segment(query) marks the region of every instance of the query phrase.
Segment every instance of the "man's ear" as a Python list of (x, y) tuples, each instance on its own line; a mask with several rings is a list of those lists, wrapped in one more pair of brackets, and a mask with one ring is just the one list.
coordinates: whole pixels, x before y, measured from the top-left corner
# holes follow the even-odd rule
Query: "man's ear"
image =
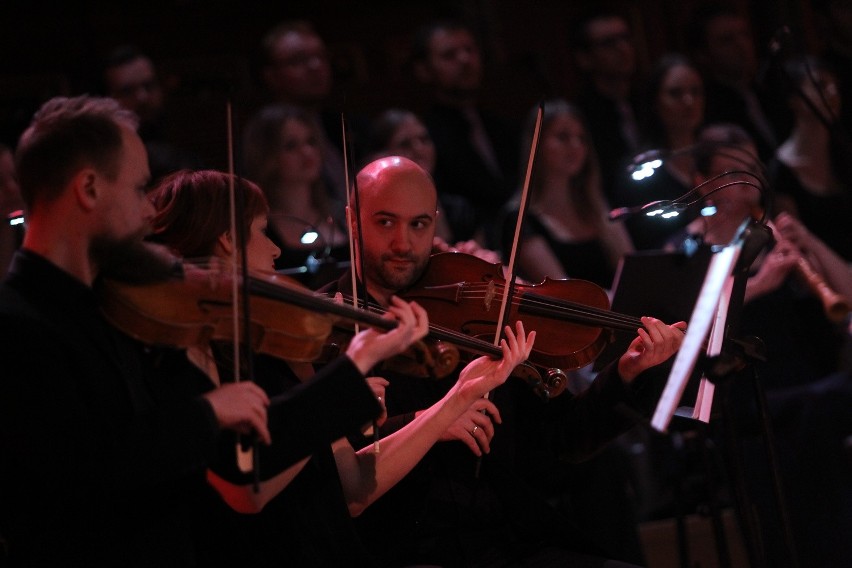
[(75, 196), (78, 203), (83, 210), (90, 211), (95, 208), (98, 198), (101, 197), (101, 190), (99, 184), (101, 177), (93, 168), (83, 168), (77, 172), (69, 183), (69, 185)]
[(350, 233), (353, 238), (358, 238), (358, 224), (354, 217), (354, 213), (351, 207), (347, 205), (345, 209), (346, 215), (346, 219), (350, 229)]
[(234, 244), (230, 232), (225, 232), (218, 236), (216, 243), (219, 248), (225, 253), (225, 256), (229, 257), (233, 254), (234, 250)]

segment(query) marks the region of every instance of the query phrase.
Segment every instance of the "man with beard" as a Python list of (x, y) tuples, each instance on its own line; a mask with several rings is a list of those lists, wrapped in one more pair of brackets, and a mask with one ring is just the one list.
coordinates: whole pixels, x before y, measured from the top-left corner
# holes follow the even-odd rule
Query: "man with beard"
[[(544, 404), (523, 381), (509, 381), (494, 391), (490, 399), (480, 399), (446, 431), (441, 441), (405, 479), (358, 518), (361, 535), (386, 566), (429, 564), (448, 566), (514, 566), (527, 561), (538, 566), (625, 566), (619, 562), (603, 560), (549, 505), (544, 497), (560, 480), (553, 477), (559, 469), (559, 457), (586, 458), (635, 422), (635, 411), (628, 408), (642, 402), (642, 394), (653, 394), (640, 373), (668, 359), (681, 345), (683, 322), (669, 326), (652, 318), (642, 318), (645, 327), (617, 363), (603, 371), (588, 390), (576, 398), (566, 393)], [(433, 181), (425, 171), (407, 158), (389, 157), (370, 162), (358, 175), (360, 222), (353, 222), (353, 234), (360, 242), (354, 250), (362, 252), (364, 283), (371, 301), (387, 307), (392, 297), (412, 286), (429, 266), (435, 228), (437, 197)], [(389, 383), (385, 392), (389, 418), (382, 430), (382, 435), (405, 423), (440, 398), (455, 383), (456, 375), (435, 381), (381, 371)], [(323, 291), (351, 294), (351, 274), (347, 274)], [(476, 457), (488, 454), (477, 469)]]
[(616, 203), (619, 175), (632, 156), (640, 150), (637, 81), (638, 59), (636, 46), (628, 17), (595, 4), (574, 22), (571, 35), (572, 49), (578, 70), (585, 80), (576, 101), (589, 127), (588, 131), (598, 158), (605, 197), (612, 203)]
[[(305, 20), (297, 19), (279, 22), (263, 35), (260, 47), (260, 72), (264, 89), (263, 101), (266, 107), (280, 105), (300, 109), (316, 126), (320, 137), (317, 142), (321, 153), (322, 179), (330, 198), (339, 203), (345, 203), (346, 193), (340, 119), (340, 107), (343, 101), (334, 87), (335, 77), (328, 45), (312, 23)], [(366, 118), (360, 114), (348, 112), (347, 121), (349, 125), (350, 147), (356, 153), (354, 158), (359, 159), (358, 153), (364, 146), (367, 127)]]
[(145, 145), (152, 179), (157, 180), (169, 173), (184, 168), (198, 168), (201, 164), (201, 158), (178, 143), (180, 133), (175, 130), (180, 123), (175, 117), (176, 111), (170, 101), (169, 92), (164, 86), (157, 68), (149, 56), (133, 45), (116, 46), (107, 56), (101, 77), (104, 94), (116, 100), (125, 108), (134, 112), (139, 118), (138, 132)]
[(520, 140), (517, 126), (483, 108), (480, 101), (483, 69), (479, 45), (471, 29), (461, 22), (449, 20), (427, 23), (416, 32), (412, 42), (412, 63), (417, 80), (431, 89), (434, 103), (424, 115), (424, 121), (434, 142), (436, 153), (434, 176), (443, 200), (444, 193), (454, 196), (446, 211), (455, 238), (461, 240), (475, 239), (485, 247), (496, 248), (500, 241), (498, 225), (492, 222), (502, 206), (510, 197), (517, 182), (517, 164)]
[(191, 367), (167, 350), (148, 350), (107, 323), (100, 310), (95, 290), (101, 277), (131, 276), (131, 267), (147, 277), (170, 272), (175, 259), (143, 242), (155, 210), (144, 194), (150, 177), (145, 149), (136, 131), (136, 117), (111, 99), (84, 97), (50, 99), (36, 114), (18, 144), (16, 163), (22, 194), (28, 209), (28, 225), (23, 244), (0, 288), (0, 433), (0, 530), (7, 540), (9, 566), (177, 566), (194, 564), (188, 512), (189, 496), (200, 485), (207, 456), (221, 427), (255, 434), (266, 444), (270, 439), (266, 423), (267, 396), (252, 382), (227, 385), (197, 397), (186, 391)]

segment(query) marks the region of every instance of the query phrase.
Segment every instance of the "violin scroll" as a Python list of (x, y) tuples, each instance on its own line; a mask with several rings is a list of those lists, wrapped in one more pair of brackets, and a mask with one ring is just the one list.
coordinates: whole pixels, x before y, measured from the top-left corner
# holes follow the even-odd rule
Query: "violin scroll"
[(525, 363), (516, 367), (511, 376), (523, 380), (533, 391), (538, 396), (545, 401), (558, 396), (563, 393), (567, 385), (567, 375), (563, 370), (556, 368), (543, 369), (544, 373), (529, 362)]

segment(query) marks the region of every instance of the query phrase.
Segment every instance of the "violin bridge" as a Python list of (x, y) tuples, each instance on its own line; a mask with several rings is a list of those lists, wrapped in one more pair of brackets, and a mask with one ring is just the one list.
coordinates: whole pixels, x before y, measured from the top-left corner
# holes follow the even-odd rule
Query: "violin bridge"
[(496, 287), (493, 280), (488, 282), (483, 300), (486, 312), (490, 311), (491, 304), (497, 294)]

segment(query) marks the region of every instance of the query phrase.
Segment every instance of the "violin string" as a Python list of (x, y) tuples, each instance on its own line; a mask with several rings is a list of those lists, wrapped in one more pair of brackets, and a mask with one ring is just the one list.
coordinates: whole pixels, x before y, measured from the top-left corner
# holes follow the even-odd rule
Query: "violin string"
[[(623, 329), (632, 331), (642, 326), (641, 319), (634, 317), (616, 313), (610, 311), (565, 300), (551, 298), (530, 293), (526, 293), (521, 299), (512, 299), (512, 306), (532, 308), (538, 311), (546, 311), (548, 316), (555, 317), (582, 318), (587, 323)], [(461, 298), (476, 300), (488, 298), (485, 292), (461, 292)]]
[[(482, 354), (493, 355), (499, 355), (501, 350), (490, 343), (455, 330), (434, 324), (429, 324), (430, 332), (434, 339), (445, 340), (455, 344), (461, 347), (466, 347), (471, 350)], [(369, 308), (381, 314), (388, 312), (377, 304), (359, 299), (362, 308), (365, 303), (369, 305)], [(351, 301), (350, 297), (343, 295), (344, 300)]]
[(600, 320), (614, 324), (622, 324), (627, 325), (634, 330), (638, 327), (642, 326), (641, 319), (613, 312), (605, 309), (582, 305), (575, 302), (558, 298), (551, 298), (532, 293), (526, 293), (522, 299), (522, 304), (528, 301), (532, 305), (537, 305), (546, 306), (553, 309), (558, 313), (561, 308), (570, 312), (596, 318)]
[[(582, 304), (568, 300), (528, 292), (522, 297), (522, 301), (526, 302), (565, 307), (567, 309), (582, 313), (599, 317), (608, 321), (619, 322), (641, 327), (641, 320), (635, 317), (615, 312), (608, 310)], [(488, 284), (471, 284), (465, 286), (465, 290), (485, 290), (491, 286)], [(480, 296), (463, 291), (461, 294), (465, 299), (482, 299), (486, 295)], [(498, 291), (501, 285), (497, 284), (496, 288)]]

